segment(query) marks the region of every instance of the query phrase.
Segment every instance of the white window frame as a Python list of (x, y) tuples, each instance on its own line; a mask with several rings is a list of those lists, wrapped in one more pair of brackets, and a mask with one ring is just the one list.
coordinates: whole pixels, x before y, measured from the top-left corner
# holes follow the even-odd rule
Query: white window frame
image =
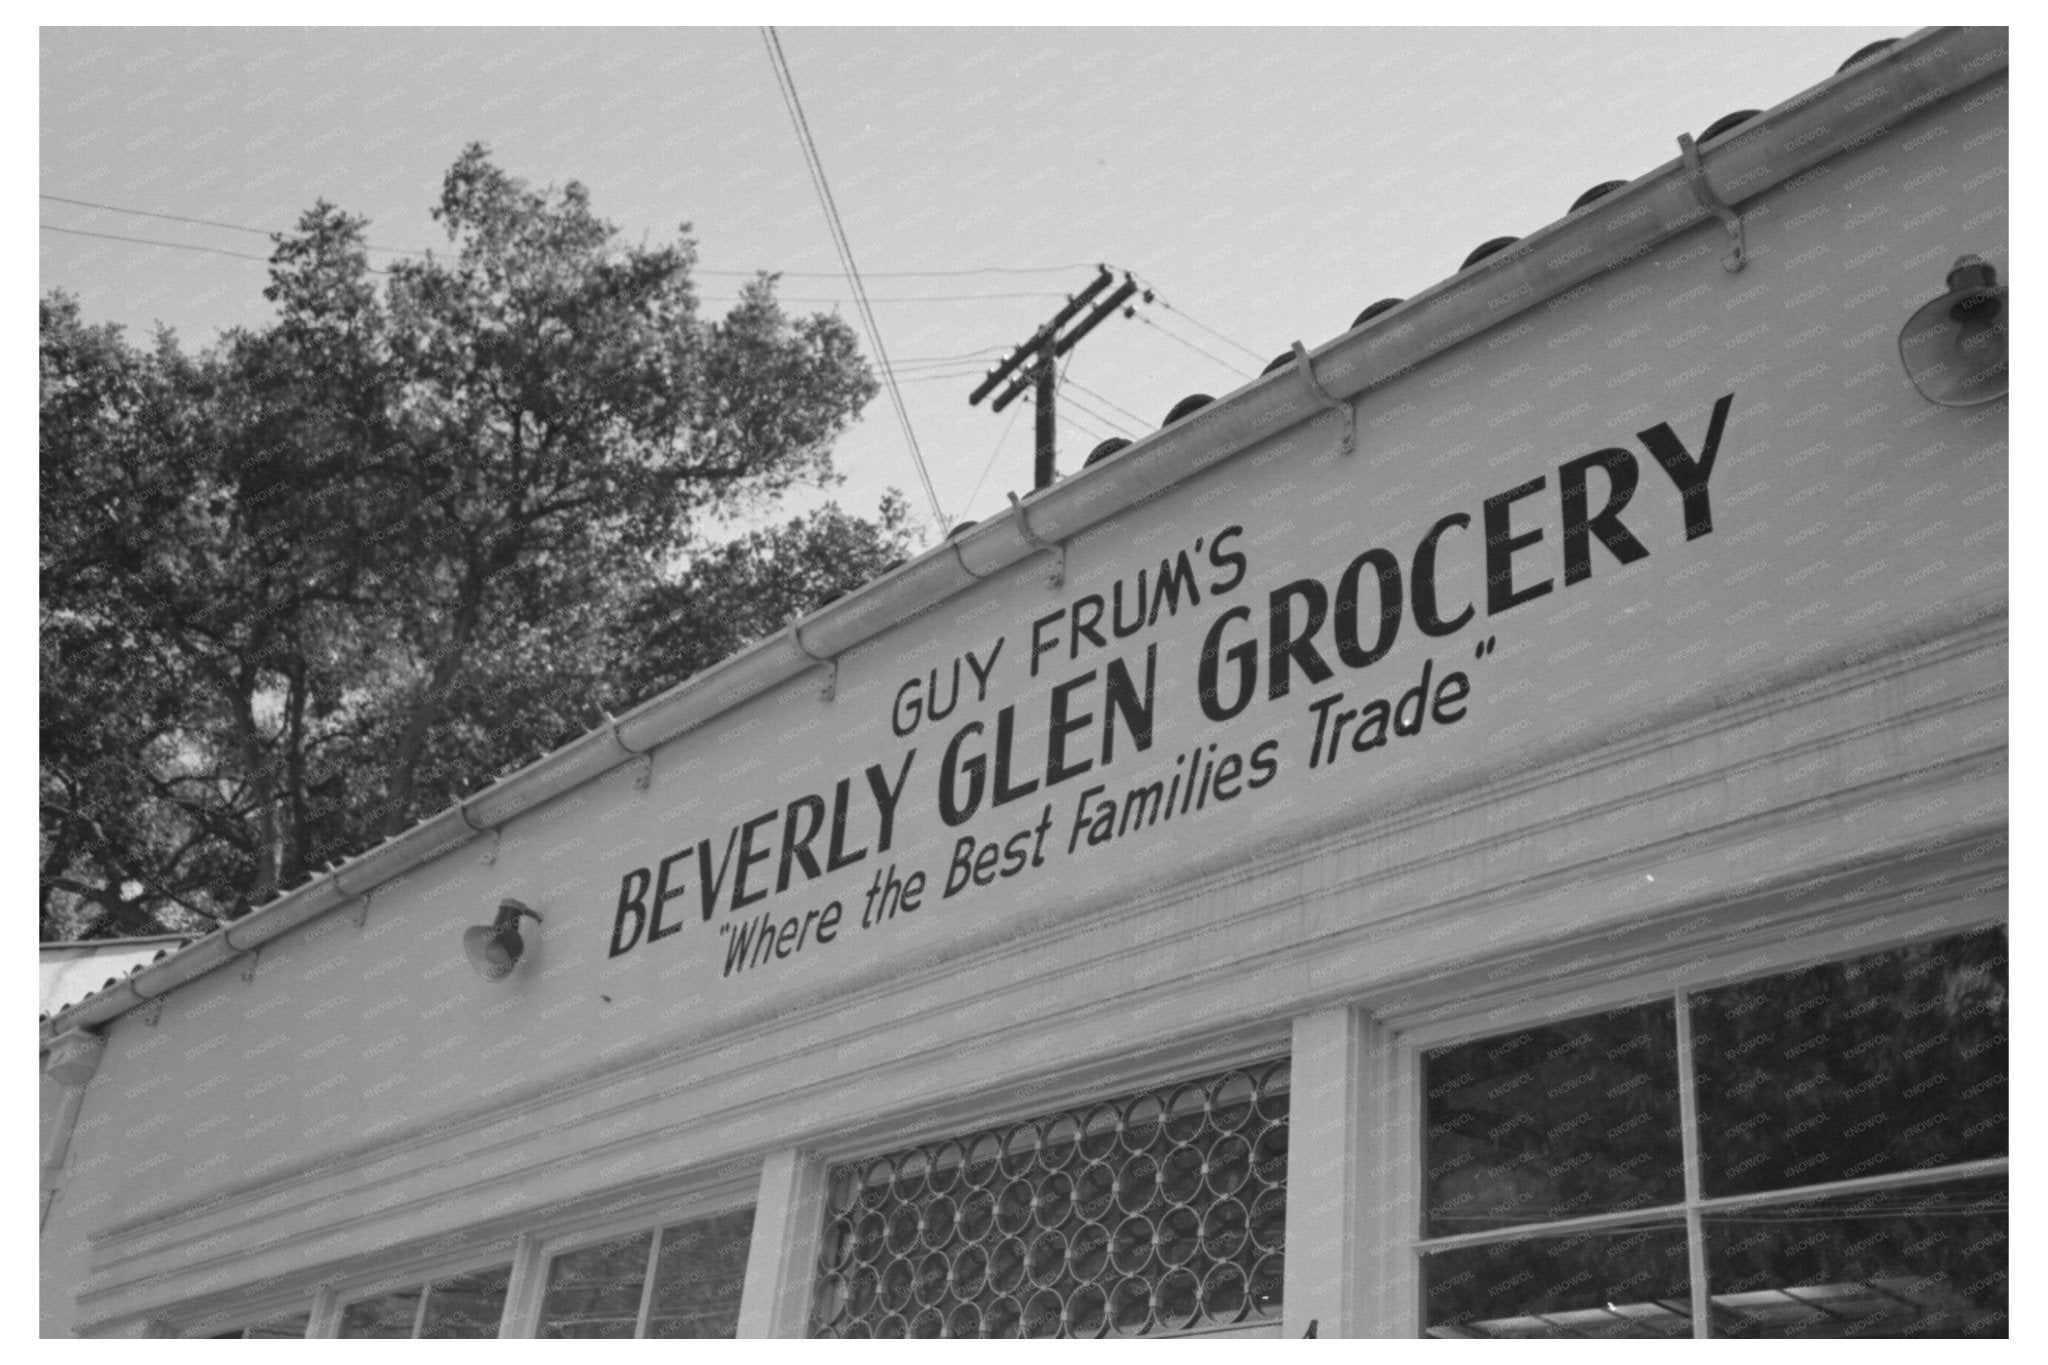
[[(1831, 962), (1844, 961), (2007, 921), (2004, 896), (1985, 896), (1878, 914), (1853, 906), (1806, 922), (1797, 938), (1763, 927), (1758, 938), (1706, 953), (1682, 943), (1648, 951), (1631, 938), (1589, 963), (1583, 953), (1574, 972), (1531, 984), (1503, 986), (1487, 997), (1408, 1002), (1384, 1020), (1354, 1010), (1353, 1028), (1381, 1041), (1377, 1068), (1368, 1060), (1358, 1086), (1362, 1131), (1378, 1135), (1383, 1159), (1367, 1146), (1353, 1147), (1353, 1157), (1367, 1173), (1390, 1166), (1378, 1200), (1353, 1199), (1349, 1221), (1368, 1253), (1357, 1274), (1372, 1283), (1349, 1286), (1347, 1334), (1415, 1338), (1424, 1330), (1419, 1268), (1423, 1252), (1501, 1240), (1499, 1231), (1424, 1238), (1422, 1054), (1439, 1048), (1622, 1006), (1652, 1002)], [(1706, 1297), (1701, 1215), (1730, 1207), (1782, 1202), (1803, 1192), (1792, 1189), (1706, 1199), (1700, 1189), (1688, 1011), (1678, 1008), (1678, 1050), (1686, 1177), (1685, 1198), (1668, 1210), (1684, 1215), (1695, 1304)], [(2005, 1173), (2010, 1156), (1920, 1172), (1893, 1173), (1811, 1187), (1811, 1191), (1850, 1193)], [(1561, 1220), (1543, 1230), (1564, 1232), (1643, 1219), (1655, 1210), (1639, 1210)], [(1709, 1318), (1695, 1312), (1694, 1334), (1705, 1335)], [(1290, 1216), (1290, 1267), (1295, 1248)]]
[(636, 1318), (634, 1340), (643, 1339), (650, 1313), (662, 1233), (670, 1227), (754, 1207), (755, 1219), (749, 1247), (750, 1263), (763, 1232), (756, 1191), (751, 1185), (682, 1196), (636, 1201), (629, 1211), (609, 1213), (554, 1229), (529, 1233), (520, 1238), (525, 1265), (515, 1261), (513, 1284), (508, 1292), (502, 1339), (531, 1339), (539, 1336), (551, 1261), (560, 1255), (643, 1232), (652, 1232)]
[(256, 1311), (238, 1311), (233, 1314), (219, 1314), (222, 1320), (218, 1325), (207, 1325), (208, 1314), (180, 1320), (168, 1335), (185, 1339), (214, 1339), (232, 1323), (238, 1332), (245, 1332), (251, 1327), (302, 1311), (308, 1312), (308, 1328), (304, 1336), (310, 1340), (319, 1321), (321, 1306), (317, 1297), (301, 1291)]
[[(415, 1262), (398, 1271), (351, 1277), (322, 1288), (307, 1335), (309, 1339), (339, 1339), (346, 1308), (359, 1302), (414, 1285), (428, 1287), (435, 1281), (488, 1269), (510, 1263), (506, 1301), (508, 1307), (519, 1278), (518, 1246), (508, 1250), (501, 1247), (493, 1254), (481, 1255), (473, 1248), (452, 1256)], [(431, 1292), (423, 1292), (415, 1311), (411, 1339), (417, 1339)], [(499, 1336), (503, 1335), (504, 1318), (501, 1313)]]

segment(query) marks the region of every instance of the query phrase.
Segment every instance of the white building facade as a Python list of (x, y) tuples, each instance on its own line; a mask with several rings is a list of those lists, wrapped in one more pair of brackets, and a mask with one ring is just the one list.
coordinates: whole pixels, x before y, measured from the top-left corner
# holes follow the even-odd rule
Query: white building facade
[[(1901, 333), (1967, 254), (2007, 275), (2005, 32), (1935, 28), (1904, 39), (1015, 507), (311, 885), (44, 1024), (44, 1335), (642, 1335), (1999, 1336), (2005, 1334), (2006, 404), (1928, 402), (1901, 361)], [(472, 972), (461, 940), (513, 898), (540, 915), (502, 980)]]

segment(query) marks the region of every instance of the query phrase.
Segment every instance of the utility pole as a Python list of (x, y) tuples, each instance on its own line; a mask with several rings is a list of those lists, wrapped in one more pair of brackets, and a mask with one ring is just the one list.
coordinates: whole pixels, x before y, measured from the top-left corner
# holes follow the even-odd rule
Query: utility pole
[(1055, 417), (1056, 361), (1092, 329), (1123, 306), (1138, 288), (1127, 272), (1121, 285), (1064, 336), (1059, 331), (1114, 280), (1107, 266), (1098, 266), (1098, 276), (1078, 294), (1070, 297), (1059, 312), (989, 372), (969, 396), (970, 406), (975, 405), (1028, 359), (1033, 362), (1028, 371), (1019, 374), (991, 406), (992, 412), (1000, 412), (1028, 388), (1036, 388), (1036, 451), (1034, 469), (1034, 490), (1046, 488), (1054, 481), (1056, 448)]

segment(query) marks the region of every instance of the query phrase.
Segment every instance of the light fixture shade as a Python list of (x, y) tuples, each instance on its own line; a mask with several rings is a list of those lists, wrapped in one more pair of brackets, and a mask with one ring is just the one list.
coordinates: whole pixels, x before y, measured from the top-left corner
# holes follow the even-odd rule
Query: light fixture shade
[(43, 1070), (51, 1079), (67, 1087), (83, 1087), (95, 1074), (104, 1050), (104, 1036), (74, 1029), (57, 1036), (50, 1044)]
[(538, 922), (543, 918), (518, 900), (508, 898), (502, 901), (493, 924), (474, 926), (465, 930), (463, 937), (464, 950), (473, 968), (487, 981), (499, 980), (510, 974), (523, 954), (524, 944), (517, 927), (520, 916), (530, 916)]
[(2003, 398), (2008, 392), (2009, 289), (1998, 284), (1995, 269), (1977, 256), (1960, 257), (1948, 276), (1948, 292), (1916, 311), (1900, 335), (1900, 353), (1905, 370), (1923, 397), (1938, 405), (1955, 407), (1972, 406)]

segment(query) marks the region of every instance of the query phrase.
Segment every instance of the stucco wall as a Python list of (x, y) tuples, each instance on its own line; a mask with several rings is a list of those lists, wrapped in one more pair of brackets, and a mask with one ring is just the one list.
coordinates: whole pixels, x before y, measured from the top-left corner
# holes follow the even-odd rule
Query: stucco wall
[[(1709, 220), (1650, 255), (1386, 386), (1359, 405), (1357, 454), (1339, 454), (1334, 419), (1296, 429), (1069, 543), (1063, 588), (1038, 563), (1003, 575), (840, 660), (835, 699), (820, 700), (823, 671), (658, 750), (646, 791), (624, 770), (512, 823), (488, 864), (474, 844), (376, 892), (363, 928), (338, 913), (170, 996), (157, 1023), (121, 1018), (88, 1094), (44, 1247), (44, 1333), (476, 1227), (513, 1225), (555, 1202), (685, 1169), (743, 1168), (763, 1150), (972, 1093), (988, 1074), (1052, 1073), (1217, 1028), (1255, 1029), (1309, 1003), (1370, 993), (1444, 962), (1670, 912), (1742, 878), (1791, 878), (1902, 839), (1972, 838), (2004, 825), (2002, 763), (1955, 777), (1935, 806), (1916, 811), (1907, 780), (1952, 756), (2003, 753), (2006, 411), (1938, 409), (1919, 400), (1898, 365), (1898, 329), (1964, 250), (2007, 265), (2003, 78), (1745, 207), (1750, 264), (1729, 275), (1723, 229)], [(1361, 668), (1345, 664), (1331, 620), (1308, 639), (1330, 676), (1289, 651), (1287, 695), (1273, 696), (1275, 590), (1312, 580), (1336, 614), (1345, 568), (1369, 549), (1355, 653), (1376, 643), (1381, 564), (1399, 569), (1401, 618), (1388, 650)], [(1568, 582), (1560, 466), (1604, 449), (1624, 451), (1637, 483), (1618, 519), (1645, 554), (1626, 565), (1594, 534), (1584, 581)], [(1087, 817), (1200, 757), (1245, 756), (1235, 790), (1090, 847)], [(1069, 652), (1076, 601), (1156, 582), (1183, 550), (1200, 594), (1129, 635)], [(510, 894), (547, 916), (511, 979), (485, 984), (463, 962), (459, 936)], [(1013, 800), (997, 806), (993, 770), (974, 816), (950, 825), (938, 807), (947, 743), (976, 721), (958, 756), (991, 755), (1010, 706)], [(1777, 845), (1730, 863), (1739, 822), (1884, 781), (1905, 783), (1871, 819), (1782, 823)], [(1198, 695), (1204, 639), (1235, 608), (1216, 645), (1255, 644), (1257, 692), (1228, 720), (1205, 716)], [(1421, 733), (1355, 750), (1360, 716), (1310, 761), (1318, 725), (1413, 689), (1429, 667)], [(1665, 889), (1587, 896), (1588, 868), (1692, 836)], [(899, 735), (905, 685), (960, 662), (963, 700), (944, 718)], [(746, 836), (769, 850), (745, 875), (764, 898), (730, 910), (732, 870), (707, 921), (697, 853), (736, 866)], [(767, 914), (804, 936), (789, 956), (727, 970), (733, 932)], [(1674, 441), (1696, 461), (1725, 399), (1717, 459), (1691, 509), (1656, 454)], [(1487, 500), (1542, 480), (1505, 507), (1511, 605), (1488, 603)], [(1432, 908), (1541, 874), (1563, 878), (1484, 922)], [(922, 906), (862, 928), (872, 878), (924, 874)], [(1417, 629), (1418, 545), (1449, 515), (1432, 573), (1447, 634)], [(967, 838), (1016, 874), (943, 894)], [(780, 891), (784, 822), (810, 823), (807, 796), (826, 818)], [(1055, 686), (1067, 689), (1067, 779), (1047, 771)], [(1111, 756), (1102, 750), (1111, 661), (1129, 678)], [(847, 785), (846, 868), (824, 873), (840, 781)], [(647, 937), (662, 859), (672, 860), (660, 942)], [(886, 850), (871, 768), (896, 794)], [(1218, 662), (1219, 709), (1237, 703), (1238, 664)], [(1298, 633), (1316, 590), (1280, 595)], [(1607, 503), (1606, 475), (1587, 475), (1589, 512)], [(836, 934), (819, 943), (817, 911), (838, 902)]]

